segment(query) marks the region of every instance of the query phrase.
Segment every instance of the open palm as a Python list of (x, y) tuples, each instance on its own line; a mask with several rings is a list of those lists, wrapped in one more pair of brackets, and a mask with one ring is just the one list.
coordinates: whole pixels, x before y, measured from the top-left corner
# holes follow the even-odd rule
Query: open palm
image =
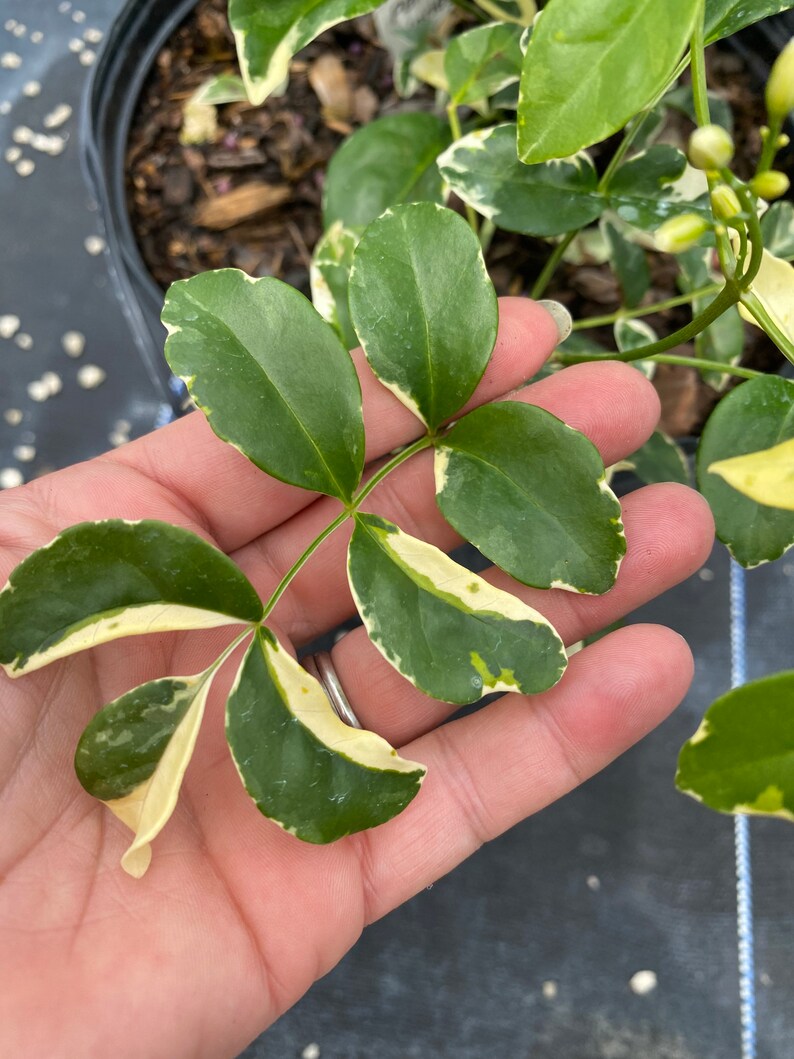
[[(152, 866), (141, 881), (130, 879), (118, 866), (130, 832), (81, 789), (71, 768), (76, 740), (97, 708), (147, 679), (200, 672), (231, 639), (230, 630), (137, 637), (102, 646), (13, 682), (0, 675), (0, 1049), (3, 1055), (161, 1057), (233, 1056), (340, 959), (366, 926), (458, 864), (477, 847), (593, 774), (664, 718), (686, 692), (692, 658), (681, 638), (664, 628), (632, 625), (575, 654), (560, 685), (532, 699), (510, 694), (468, 717), (440, 726), (453, 709), (414, 690), (382, 659), (359, 628), (334, 648), (334, 666), (361, 722), (429, 769), (424, 787), (407, 811), (387, 824), (325, 847), (303, 844), (263, 818), (243, 790), (224, 741), (223, 703), (234, 666), (229, 664), (216, 683), (176, 812), (155, 845)], [(29, 553), (75, 522), (104, 518), (160, 519), (194, 530), (232, 556), (265, 599), (297, 556), (338, 511), (338, 504), (269, 479), (212, 434), (202, 416), (196, 413), (152, 436), (0, 496), (0, 582)], [(639, 490), (623, 503), (628, 551), (615, 588), (601, 598), (526, 589), (495, 570), (486, 576), (544, 612), (569, 644), (599, 629), (695, 571), (709, 551), (712, 521), (698, 495), (671, 484)], [(640, 372), (617, 363), (569, 368), (516, 395), (555, 413), (593, 439), (609, 465), (633, 451), (650, 435), (659, 412), (655, 394)], [(353, 613), (344, 564), (345, 528), (332, 535), (292, 583), (273, 615), (283, 641), (299, 647)], [(557, 340), (546, 311), (525, 300), (502, 299), (499, 341), (471, 406), (510, 392), (539, 367)], [(447, 549), (458, 541), (434, 505), (432, 457), (426, 451), (402, 466), (372, 494), (372, 507), (410, 532)], [(418, 423), (371, 375), (359, 356), (370, 462), (418, 436)]]

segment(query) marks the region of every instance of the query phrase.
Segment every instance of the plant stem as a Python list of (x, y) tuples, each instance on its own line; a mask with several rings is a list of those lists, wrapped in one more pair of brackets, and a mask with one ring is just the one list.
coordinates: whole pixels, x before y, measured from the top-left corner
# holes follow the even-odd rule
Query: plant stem
[(658, 354), (651, 358), (653, 363), (660, 363), (685, 366), (703, 370), (714, 371), (749, 379), (763, 376), (764, 373), (753, 369), (730, 365), (726, 365), (704, 359), (667, 354)]
[(706, 297), (719, 292), (723, 287), (723, 283), (712, 283), (696, 290), (652, 304), (631, 309), (622, 309), (610, 314), (577, 320), (573, 324), (573, 330), (577, 331), (612, 324), (622, 319), (630, 319), (649, 315), (692, 302), (701, 297)]
[(561, 241), (557, 244), (546, 262), (531, 291), (531, 298), (536, 299), (540, 298), (545, 291), (565, 252), (581, 229), (576, 229), (567, 233)]
[(433, 437), (427, 434), (398, 453), (374, 474), (355, 496), (351, 502), (306, 548), (284, 575), (265, 605), (262, 622), (269, 616), (290, 583), (300, 570), (319, 547), (332, 533), (357, 511), (361, 503), (377, 485), (381, 481), (396, 468), (416, 453), (433, 445)]
[[(453, 141), (461, 139), (463, 135), (458, 114), (457, 106), (454, 102), (450, 102), (446, 109)], [(477, 216), (475, 211), (468, 203), (464, 203), (467, 220), (476, 236), (479, 229)]]
[(763, 145), (762, 152), (757, 165), (756, 174), (759, 174), (768, 171), (772, 166), (777, 150), (777, 142), (782, 130), (782, 118), (776, 117), (771, 120), (769, 129), (767, 134), (763, 141)]

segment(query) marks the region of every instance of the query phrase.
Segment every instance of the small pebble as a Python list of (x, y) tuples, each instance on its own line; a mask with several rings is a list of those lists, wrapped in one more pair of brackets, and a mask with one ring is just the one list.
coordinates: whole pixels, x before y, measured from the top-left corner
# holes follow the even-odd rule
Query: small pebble
[(21, 472), (15, 468), (8, 467), (0, 469), (0, 489), (10, 489), (24, 484), (24, 478)]
[(23, 87), (23, 94), (28, 98), (36, 98), (41, 92), (41, 84), (37, 81), (29, 81)]
[(44, 34), (40, 31), (33, 31), (30, 36), (31, 43), (35, 44), (39, 44), (43, 40)]
[(4, 420), (11, 426), (17, 426), (22, 422), (23, 414), (20, 409), (10, 408), (3, 413)]
[(547, 980), (542, 983), (542, 994), (545, 999), (554, 1000), (558, 994), (558, 985), (556, 981), (552, 980)]
[(631, 978), (629, 982), (630, 989), (637, 995), (642, 996), (650, 994), (657, 986), (657, 975), (652, 970), (642, 970), (635, 973)]
[(32, 174), (35, 169), (35, 163), (33, 160), (24, 158), (19, 160), (14, 167), (18, 175), (22, 177), (26, 177)]
[(13, 337), (19, 329), (21, 321), (17, 315), (10, 314), (0, 316), (0, 338), (8, 339)]
[(79, 38), (73, 38), (69, 40), (68, 46), (69, 50), (73, 53), (77, 53), (82, 52), (85, 47), (85, 44), (83, 40)]
[(55, 107), (51, 112), (47, 114), (43, 120), (44, 128), (52, 130), (61, 126), (72, 116), (72, 108), (68, 104), (62, 103)]
[(600, 889), (601, 884), (600, 880), (597, 876), (593, 875), (589, 875), (586, 880), (586, 884), (591, 891), (596, 892)]
[(97, 28), (92, 27), (85, 30), (83, 37), (86, 42), (94, 44), (99, 44), (102, 40), (104, 35), (102, 31)]
[(84, 241), (84, 249), (92, 256), (99, 256), (105, 249), (106, 245), (105, 241), (101, 236), (95, 235), (90, 235)]
[(78, 385), (85, 389), (94, 389), (101, 385), (106, 379), (106, 373), (101, 367), (91, 364), (85, 364), (78, 370), (77, 377)]
[(72, 14), (72, 21), (76, 23), (81, 23), (85, 22), (86, 16), (85, 12), (81, 10), (75, 10)]
[(77, 358), (81, 356), (84, 351), (85, 345), (85, 336), (81, 333), (77, 331), (68, 331), (61, 337), (61, 344), (64, 351), (67, 355), (73, 358)]
[(92, 65), (96, 58), (96, 53), (90, 49), (86, 49), (79, 54), (79, 62), (85, 67)]
[(304, 1048), (301, 1054), (301, 1059), (320, 1059), (321, 1053), (321, 1049), (317, 1043), (311, 1043)]
[(17, 53), (9, 52), (5, 52), (0, 57), (0, 67), (7, 69), (18, 69), (22, 64), (22, 58)]
[(6, 149), (4, 156), (5, 160), (10, 164), (15, 164), (22, 157), (22, 149), (18, 146), (14, 146)]
[(36, 448), (32, 445), (19, 445), (13, 448), (13, 456), (20, 462), (30, 462), (34, 460), (36, 455)]
[(14, 340), (15, 344), (22, 350), (30, 350), (33, 346), (33, 339), (31, 335), (23, 332), (19, 332), (15, 335)]

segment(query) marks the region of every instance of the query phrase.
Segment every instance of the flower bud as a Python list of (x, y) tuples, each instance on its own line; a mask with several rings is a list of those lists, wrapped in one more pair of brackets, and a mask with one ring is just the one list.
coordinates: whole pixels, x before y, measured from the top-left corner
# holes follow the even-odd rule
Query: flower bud
[(713, 170), (722, 168), (728, 165), (733, 157), (734, 149), (733, 141), (728, 131), (718, 125), (711, 124), (697, 128), (690, 137), (688, 148), (688, 157), (691, 165), (698, 169), (705, 170)]
[(736, 217), (741, 211), (741, 204), (735, 192), (727, 184), (719, 184), (711, 190), (711, 204), (715, 217), (724, 221), (728, 221)]
[(792, 38), (774, 62), (766, 87), (766, 108), (771, 120), (779, 122), (785, 119), (789, 112), (794, 110), (794, 38)]
[(709, 228), (708, 223), (701, 217), (696, 214), (690, 213), (668, 219), (655, 233), (655, 240), (658, 250), (669, 253), (677, 253), (685, 251), (697, 243), (700, 238)]
[(785, 194), (790, 185), (789, 179), (785, 173), (777, 170), (770, 170), (761, 173), (752, 178), (749, 183), (750, 188), (754, 194), (768, 201), (778, 198)]

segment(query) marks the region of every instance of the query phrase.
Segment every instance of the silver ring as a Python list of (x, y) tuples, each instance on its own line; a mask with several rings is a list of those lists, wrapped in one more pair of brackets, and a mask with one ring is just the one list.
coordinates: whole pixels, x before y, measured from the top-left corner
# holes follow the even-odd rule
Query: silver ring
[(304, 669), (317, 679), (323, 688), (335, 713), (348, 726), (358, 729), (364, 728), (356, 716), (347, 698), (334, 668), (330, 652), (321, 651), (316, 653), (305, 656), (301, 663)]

